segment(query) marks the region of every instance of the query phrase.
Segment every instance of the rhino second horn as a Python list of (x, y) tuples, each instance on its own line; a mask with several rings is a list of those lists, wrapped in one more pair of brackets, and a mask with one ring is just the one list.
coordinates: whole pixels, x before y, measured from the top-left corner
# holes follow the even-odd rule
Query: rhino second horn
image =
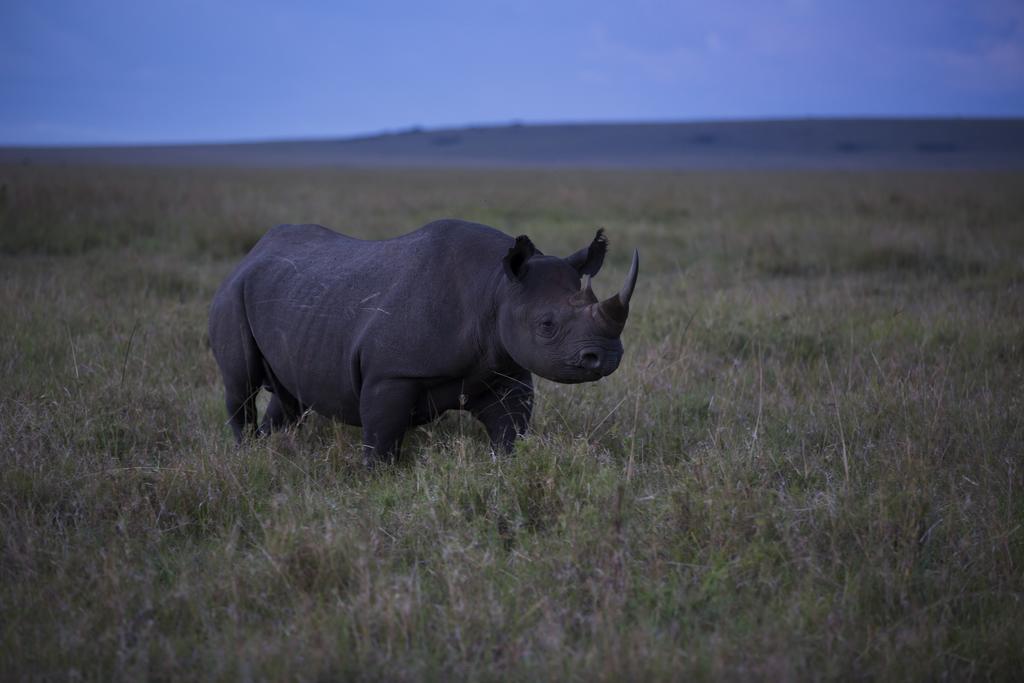
[(598, 299), (594, 293), (591, 284), (591, 277), (587, 276), (585, 284), (582, 285), (580, 290), (570, 298), (570, 302), (574, 305), (581, 306), (589, 306), (598, 303)]

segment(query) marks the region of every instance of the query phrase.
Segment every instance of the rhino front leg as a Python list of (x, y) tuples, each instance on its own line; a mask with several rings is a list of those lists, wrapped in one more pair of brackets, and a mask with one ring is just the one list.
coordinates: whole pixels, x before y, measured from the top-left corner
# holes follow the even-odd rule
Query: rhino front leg
[(492, 449), (496, 452), (509, 453), (512, 449), (516, 438), (527, 431), (532, 414), (533, 396), (532, 376), (527, 372), (516, 375), (501, 375), (494, 381), (488, 383), (488, 389), (470, 400), (466, 407), (486, 428), (491, 441)]
[(412, 422), (412, 417), (420, 392), (418, 385), (412, 380), (393, 380), (368, 381), (364, 382), (360, 398), (360, 419), (363, 426), (363, 455), (364, 465), (371, 468), (380, 462), (399, 458), (402, 439)]

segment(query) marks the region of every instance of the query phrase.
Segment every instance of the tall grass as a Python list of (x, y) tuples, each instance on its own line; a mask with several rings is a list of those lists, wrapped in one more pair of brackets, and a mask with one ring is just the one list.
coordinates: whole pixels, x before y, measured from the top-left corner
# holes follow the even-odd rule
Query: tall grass
[[(1020, 175), (348, 171), (134, 170), (0, 168), (0, 671), (4, 678), (518, 679), (843, 678), (1013, 678), (1024, 669), (1024, 410), (1024, 179)], [(219, 379), (204, 338), (206, 306), (220, 280), (266, 228), (280, 222), (319, 222), (361, 237), (391, 237), (442, 215), (467, 218), (531, 236), (546, 253), (569, 253), (604, 225), (612, 240), (611, 259), (594, 287), (609, 293), (622, 279), (632, 245), (641, 248), (642, 269), (619, 371), (596, 385), (562, 386), (540, 381), (533, 434), (508, 458), (491, 459), (481, 427), (457, 414), (410, 435), (407, 462), (370, 474), (359, 467), (359, 431), (323, 420), (237, 449), (225, 424)]]

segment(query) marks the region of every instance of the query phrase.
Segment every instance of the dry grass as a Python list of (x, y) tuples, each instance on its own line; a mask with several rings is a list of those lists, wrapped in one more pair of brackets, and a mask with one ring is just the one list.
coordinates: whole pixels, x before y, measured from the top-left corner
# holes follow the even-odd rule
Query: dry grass
[[(1024, 178), (1018, 175), (525, 173), (521, 172), (196, 171), (0, 168), (0, 655), (3, 678), (519, 679), (842, 678), (1012, 678), (1024, 669), (1024, 410)], [(535, 432), (512, 457), (491, 461), (480, 427), (457, 415), (412, 435), (411, 461), (371, 476), (358, 467), (358, 431), (323, 421), (238, 450), (229, 442), (216, 370), (204, 340), (206, 306), (219, 280), (265, 229), (278, 222), (319, 222), (365, 237), (395, 235), (441, 215), (473, 219), (532, 236), (547, 252), (568, 253), (605, 225), (613, 241), (610, 264), (594, 286), (608, 291), (620, 281), (632, 244), (641, 247), (643, 265), (622, 368), (600, 384), (569, 387), (540, 382)]]

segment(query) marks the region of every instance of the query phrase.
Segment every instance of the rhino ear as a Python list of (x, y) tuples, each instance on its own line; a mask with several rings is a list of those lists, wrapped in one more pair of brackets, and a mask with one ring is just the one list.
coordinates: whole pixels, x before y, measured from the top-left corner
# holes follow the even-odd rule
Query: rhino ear
[(508, 278), (513, 281), (519, 281), (525, 273), (526, 267), (526, 263), (537, 251), (531, 240), (525, 235), (521, 235), (516, 238), (514, 244), (503, 259), (503, 264), (504, 270)]
[(574, 253), (565, 259), (578, 271), (581, 276), (586, 275), (593, 276), (597, 274), (603, 263), (609, 242), (604, 234), (604, 229), (602, 228), (597, 231), (595, 238), (589, 246)]

